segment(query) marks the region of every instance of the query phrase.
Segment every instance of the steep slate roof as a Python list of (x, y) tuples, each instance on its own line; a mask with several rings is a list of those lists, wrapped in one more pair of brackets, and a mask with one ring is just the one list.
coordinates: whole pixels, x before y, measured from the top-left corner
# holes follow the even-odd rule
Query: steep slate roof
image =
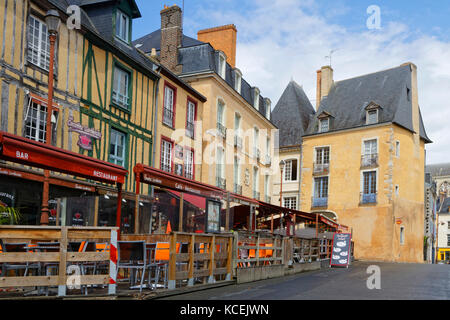
[[(411, 89), (411, 68), (409, 64), (398, 67), (341, 81), (338, 81), (333, 84), (327, 97), (322, 99), (317, 115), (320, 115), (323, 111), (330, 113), (333, 117), (330, 122), (330, 131), (333, 131), (358, 127), (365, 126), (366, 120), (366, 108), (372, 101), (382, 107), (379, 111), (379, 123), (384, 123), (393, 122), (413, 132), (412, 113), (412, 99), (408, 98), (407, 89)], [(315, 117), (308, 127), (307, 134), (311, 135), (317, 133), (318, 123), (317, 117)], [(421, 114), (420, 115), (420, 135), (427, 143), (431, 142), (425, 131)]]
[(426, 171), (427, 173), (431, 173), (432, 177), (434, 178), (442, 176), (450, 176), (450, 163), (445, 163), (441, 164), (437, 164), (427, 165), (426, 167)]
[[(182, 65), (182, 69), (181, 76), (203, 72), (208, 72), (212, 71), (219, 74), (219, 54), (209, 43), (205, 43), (183, 35), (182, 40), (182, 47), (178, 49), (178, 63)], [(159, 51), (160, 47), (161, 37), (161, 30), (159, 29), (132, 42), (134, 46), (140, 44), (138, 48), (146, 53), (151, 53), (151, 49), (154, 48)], [(254, 106), (253, 99), (254, 88), (242, 77), (241, 80), (241, 90), (240, 94), (250, 105)], [(225, 80), (230, 87), (234, 89), (235, 87), (235, 79), (233, 69), (228, 63), (226, 65)], [(259, 100), (259, 113), (266, 117), (266, 107), (264, 102), (264, 98), (260, 93)]]
[(314, 109), (304, 91), (303, 88), (294, 81), (290, 81), (279, 100), (272, 113), (272, 121), (279, 129), (279, 147), (300, 145), (302, 141), (302, 137), (307, 129), (310, 122), (315, 113)]
[[(143, 45), (138, 47), (141, 50), (147, 53), (151, 52), (152, 48), (154, 48), (158, 51), (160, 51), (161, 37), (161, 29), (159, 29), (147, 35), (135, 40), (131, 43), (135, 46), (139, 44)], [(187, 36), (183, 34), (182, 39), (182, 46), (187, 47), (201, 44), (205, 44), (202, 42)]]

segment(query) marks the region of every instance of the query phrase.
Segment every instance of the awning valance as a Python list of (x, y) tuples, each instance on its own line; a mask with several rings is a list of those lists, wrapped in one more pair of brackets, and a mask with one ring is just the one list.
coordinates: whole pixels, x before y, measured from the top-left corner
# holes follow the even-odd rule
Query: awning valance
[(224, 199), (224, 191), (217, 187), (212, 186), (169, 173), (141, 164), (137, 164), (134, 168), (134, 172), (139, 181), (140, 182), (172, 190), (209, 198), (213, 198), (219, 200)]
[(110, 184), (123, 184), (128, 171), (122, 167), (90, 157), (85, 156), (69, 151), (39, 142), (0, 131), (0, 159), (31, 166), (72, 175)]

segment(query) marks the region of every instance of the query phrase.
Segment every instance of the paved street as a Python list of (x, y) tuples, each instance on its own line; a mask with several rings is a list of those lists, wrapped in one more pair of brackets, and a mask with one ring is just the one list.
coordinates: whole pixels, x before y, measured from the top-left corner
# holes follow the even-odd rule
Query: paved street
[[(430, 265), (356, 262), (347, 269), (328, 269), (300, 274), (283, 278), (273, 279), (246, 284), (229, 286), (166, 298), (166, 299), (187, 300), (276, 300), (341, 299), (407, 299), (427, 299), (450, 299), (450, 265)], [(378, 265), (381, 270), (381, 290), (369, 290), (365, 284), (370, 274), (365, 273), (369, 265)]]

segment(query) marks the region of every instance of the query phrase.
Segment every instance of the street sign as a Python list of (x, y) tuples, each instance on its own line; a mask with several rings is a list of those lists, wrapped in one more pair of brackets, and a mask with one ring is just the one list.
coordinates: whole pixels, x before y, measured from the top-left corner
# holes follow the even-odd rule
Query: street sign
[(330, 262), (330, 266), (348, 267), (351, 257), (351, 233), (334, 233), (333, 240), (333, 244), (331, 257)]

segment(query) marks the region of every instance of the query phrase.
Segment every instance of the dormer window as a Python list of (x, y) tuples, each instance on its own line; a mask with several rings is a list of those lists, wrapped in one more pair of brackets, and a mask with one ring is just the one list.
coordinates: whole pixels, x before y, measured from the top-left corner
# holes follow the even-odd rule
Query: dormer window
[(323, 118), (325, 119), (320, 119), (319, 122), (319, 132), (321, 133), (330, 131), (329, 130), (329, 118)]
[(234, 87), (236, 91), (240, 94), (241, 93), (241, 89), (242, 75), (239, 69), (236, 69), (234, 70), (235, 74), (235, 82)]
[(381, 108), (380, 106), (373, 102), (372, 102), (365, 108), (366, 112), (366, 125), (370, 125), (375, 124), (379, 122), (379, 111)]
[(371, 111), (367, 111), (367, 125), (374, 124), (378, 123), (378, 110), (369, 110)]
[(117, 10), (116, 17), (116, 31), (115, 33), (116, 37), (128, 43), (130, 42), (130, 17), (124, 13), (120, 10)]
[(259, 110), (259, 100), (260, 92), (258, 88), (255, 88), (254, 91), (254, 108), (258, 110)]
[(267, 98), (265, 100), (266, 113), (266, 117), (269, 121), (270, 120), (271, 110), (271, 100)]
[(219, 52), (219, 66), (218, 70), (219, 76), (223, 78), (224, 79), (226, 79), (226, 57), (224, 53), (220, 51)]

